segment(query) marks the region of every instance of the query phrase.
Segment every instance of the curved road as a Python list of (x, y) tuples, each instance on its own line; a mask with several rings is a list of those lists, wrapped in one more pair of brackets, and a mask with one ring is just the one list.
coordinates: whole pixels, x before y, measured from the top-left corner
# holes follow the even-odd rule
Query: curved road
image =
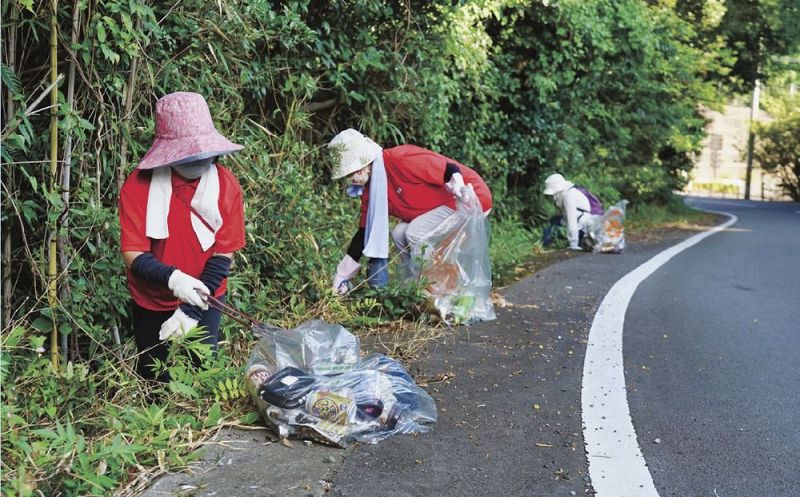
[[(668, 231), (660, 242), (632, 242), (624, 255), (574, 254), (501, 291), (509, 305), (497, 307), (498, 320), (457, 329), (451, 339), (439, 344), (412, 370), (438, 403), (439, 419), (430, 433), (416, 436), (396, 436), (375, 445), (356, 445), (348, 451), (294, 442), (292, 449), (267, 441), (264, 432), (228, 431), (220, 435), (228, 442), (209, 451), (193, 475), (175, 474), (161, 479), (143, 494), (149, 497), (180, 495), (247, 497), (445, 497), (482, 496), (545, 497), (594, 495), (601, 497), (800, 497), (800, 204), (689, 199), (697, 206), (736, 214), (738, 223), (677, 253), (635, 287), (620, 329), (623, 341), (605, 349), (618, 355), (605, 362), (624, 368), (624, 382), (617, 382), (623, 404), (612, 407), (624, 415), (605, 416), (610, 420), (631, 421), (637, 436), (613, 437), (638, 454), (627, 458), (584, 438), (582, 392), (589, 369), (584, 370), (584, 358), (591, 360), (597, 319), (620, 282), (694, 233)], [(602, 485), (589, 479), (599, 467), (621, 474), (622, 484)], [(610, 393), (609, 382), (600, 382), (596, 398)], [(585, 443), (596, 464), (590, 473)]]
[(645, 460), (660, 496), (781, 497), (800, 497), (800, 296), (800, 204), (691, 199), (696, 207), (728, 212), (738, 217), (736, 224), (677, 255), (640, 285), (630, 303), (625, 321), (624, 338), (625, 373), (631, 413)]
[[(599, 497), (681, 496), (686, 497), (800, 497), (800, 428), (800, 205), (689, 199), (699, 207), (733, 212), (740, 220), (725, 231), (714, 234), (674, 256), (638, 286), (625, 316), (623, 348), (629, 407), (641, 450), (656, 487), (653, 492), (621, 490), (625, 485), (600, 493)], [(632, 245), (624, 256), (580, 255), (554, 265), (501, 292), (513, 306), (499, 311), (497, 322), (477, 324), (450, 344), (443, 344), (425, 360), (424, 373), (452, 372), (452, 380), (428, 386), (440, 408), (440, 418), (432, 433), (416, 437), (397, 437), (373, 447), (357, 447), (331, 481), (335, 496), (522, 496), (591, 495), (596, 491), (589, 478), (581, 421), (581, 386), (588, 331), (601, 300), (618, 279), (689, 236), (684, 233), (654, 245)]]

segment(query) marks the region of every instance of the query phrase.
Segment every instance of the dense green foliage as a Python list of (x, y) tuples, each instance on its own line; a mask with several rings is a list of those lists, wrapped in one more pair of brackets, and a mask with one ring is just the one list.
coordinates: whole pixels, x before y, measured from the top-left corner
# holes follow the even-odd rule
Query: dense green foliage
[(757, 146), (753, 159), (765, 170), (775, 172), (780, 179), (780, 186), (789, 197), (796, 201), (800, 201), (800, 111), (793, 115), (783, 118), (759, 128), (757, 135)]
[(773, 117), (774, 121), (757, 126), (755, 130), (756, 135), (754, 155), (755, 162), (763, 169), (777, 175), (781, 189), (789, 198), (800, 202), (800, 94), (797, 90), (797, 85), (800, 80), (800, 55), (790, 58), (791, 62), (776, 68), (770, 78), (771, 84), (763, 103), (765, 110)]
[[(239, 179), (245, 191), (248, 248), (237, 254), (229, 301), (262, 319), (290, 325), (317, 315), (367, 327), (419, 309), (419, 294), (407, 288), (340, 302), (328, 289), (331, 272), (354, 228), (357, 208), (329, 178), (330, 167), (323, 145), (341, 128), (357, 127), (387, 147), (407, 142), (429, 147), (475, 167), (487, 180), (495, 196), (493, 257), (500, 272), (520, 261), (533, 243), (535, 226), (553, 209), (540, 194), (542, 177), (556, 170), (591, 188), (609, 203), (626, 196), (634, 205), (668, 201), (673, 189), (682, 187), (704, 134), (699, 104), (713, 105), (717, 97), (713, 76), (723, 73), (731, 54), (698, 43), (703, 25), (685, 20), (668, 3), (616, 0), (337, 1), (183, 1), (175, 3), (110, 0), (51, 3), (18, 0), (3, 3), (3, 274), (4, 278), (3, 415), (14, 421), (3, 424), (3, 487), (12, 493), (102, 494), (131, 479), (136, 468), (170, 464), (163, 451), (187, 450), (185, 431), (215, 425), (221, 418), (220, 404), (207, 407), (214, 385), (237, 377), (237, 368), (212, 367), (207, 377), (194, 377), (176, 360), (173, 372), (179, 380), (166, 391), (182, 407), (172, 419), (128, 391), (140, 389), (131, 378), (128, 299), (118, 247), (117, 196), (120, 184), (152, 142), (154, 102), (163, 94), (180, 90), (200, 92), (207, 98), (218, 129), (247, 149), (222, 161)], [(58, 86), (59, 176), (50, 178), (47, 101), (33, 105), (48, 85), (50, 15), (58, 22)], [(69, 367), (49, 371), (40, 355), (52, 326), (69, 338)], [(59, 239), (59, 302), (54, 307), (46, 301), (48, 242), (54, 236)], [(232, 364), (240, 365), (250, 333), (229, 323), (224, 329)], [(45, 395), (73, 403), (68, 410), (48, 411), (44, 406), (62, 406)], [(122, 347), (113, 343), (116, 330), (124, 337)]]
[(750, 92), (756, 79), (767, 80), (775, 67), (783, 64), (782, 57), (795, 53), (800, 46), (800, 25), (797, 21), (800, 16), (800, 3), (794, 0), (675, 0), (675, 11), (695, 27), (695, 42), (702, 46), (712, 47), (721, 51), (721, 55), (727, 62), (725, 69), (714, 73), (712, 77), (723, 82), (730, 91)]

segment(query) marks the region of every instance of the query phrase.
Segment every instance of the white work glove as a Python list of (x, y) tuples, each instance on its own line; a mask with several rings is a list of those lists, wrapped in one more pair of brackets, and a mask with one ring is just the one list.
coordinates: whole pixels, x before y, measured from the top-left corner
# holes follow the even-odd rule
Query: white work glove
[(197, 306), (205, 310), (209, 309), (206, 299), (210, 292), (204, 283), (197, 279), (186, 274), (179, 270), (175, 270), (170, 277), (168, 281), (168, 287), (178, 299), (185, 303)]
[(335, 275), (333, 279), (333, 290), (337, 293), (342, 295), (348, 292), (347, 282), (357, 274), (360, 268), (360, 264), (349, 255), (345, 255), (337, 267)]
[(181, 337), (189, 330), (197, 326), (198, 321), (188, 316), (179, 307), (168, 320), (166, 320), (161, 326), (158, 339), (165, 340), (173, 336), (177, 338)]
[(456, 198), (461, 199), (464, 194), (465, 189), (465, 185), (463, 177), (460, 173), (454, 173), (449, 181), (445, 184), (445, 188), (455, 196)]

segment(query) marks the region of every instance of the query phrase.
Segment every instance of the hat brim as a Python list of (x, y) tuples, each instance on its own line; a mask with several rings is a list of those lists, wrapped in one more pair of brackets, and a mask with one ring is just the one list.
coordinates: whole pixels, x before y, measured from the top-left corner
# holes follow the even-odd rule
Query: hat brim
[(331, 175), (333, 180), (337, 180), (348, 176), (353, 173), (358, 171), (371, 164), (377, 159), (377, 155), (375, 158), (368, 160), (362, 164), (361, 162), (352, 162), (345, 166), (341, 166), (338, 170), (338, 174)]
[(546, 195), (554, 195), (565, 191), (573, 187), (575, 185), (569, 181), (565, 181), (565, 182), (545, 188), (546, 189), (542, 192)]
[(232, 142), (217, 132), (202, 135), (173, 139), (156, 138), (153, 144), (136, 167), (144, 170), (170, 166), (221, 155), (225, 155), (242, 150), (243, 146)]

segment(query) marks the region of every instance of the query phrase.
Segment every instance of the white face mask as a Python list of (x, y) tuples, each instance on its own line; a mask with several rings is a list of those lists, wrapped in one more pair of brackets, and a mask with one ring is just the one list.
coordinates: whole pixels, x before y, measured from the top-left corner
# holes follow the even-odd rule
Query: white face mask
[(203, 159), (198, 161), (190, 162), (183, 164), (172, 166), (175, 171), (181, 176), (186, 179), (196, 179), (202, 176), (214, 160), (214, 158), (209, 158), (207, 159)]
[(356, 172), (349, 178), (351, 183), (356, 186), (363, 186), (369, 181), (370, 173), (369, 167), (366, 167)]

